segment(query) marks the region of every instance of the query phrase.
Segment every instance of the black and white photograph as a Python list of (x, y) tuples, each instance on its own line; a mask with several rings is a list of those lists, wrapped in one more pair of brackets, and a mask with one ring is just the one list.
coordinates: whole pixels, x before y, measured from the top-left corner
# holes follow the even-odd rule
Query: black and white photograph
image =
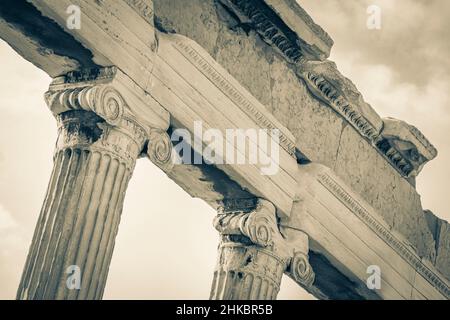
[(300, 301), (327, 300), (450, 300), (450, 0), (0, 0), (0, 300), (41, 300), (172, 301), (161, 313), (181, 318), (246, 315), (255, 319), (279, 313), (281, 301), (286, 308)]

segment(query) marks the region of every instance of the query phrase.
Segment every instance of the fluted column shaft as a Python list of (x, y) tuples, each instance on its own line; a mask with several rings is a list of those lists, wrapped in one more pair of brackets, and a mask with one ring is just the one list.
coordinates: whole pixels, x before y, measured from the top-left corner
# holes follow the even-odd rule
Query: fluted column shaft
[(285, 262), (268, 250), (255, 246), (232, 242), (225, 242), (220, 245), (219, 252), (219, 261), (216, 269), (214, 275), (210, 298), (214, 300), (274, 300), (279, 292), (281, 279), (285, 269)]
[[(59, 132), (54, 159), (54, 166), (46, 196), (35, 231), (17, 295), (17, 299), (98, 299), (102, 297), (111, 260), (124, 200), (124, 196), (137, 159), (143, 149), (148, 134), (141, 126), (123, 114), (124, 103), (119, 94), (110, 88), (91, 87), (89, 92), (75, 91), (62, 91), (54, 94), (49, 104), (52, 110), (59, 110), (55, 115), (59, 125)], [(91, 111), (87, 108), (82, 108), (84, 99), (87, 105), (101, 106), (101, 110)], [(79, 285), (71, 285), (74, 276), (79, 276)], [(78, 270), (80, 274), (75, 274), (73, 270)]]

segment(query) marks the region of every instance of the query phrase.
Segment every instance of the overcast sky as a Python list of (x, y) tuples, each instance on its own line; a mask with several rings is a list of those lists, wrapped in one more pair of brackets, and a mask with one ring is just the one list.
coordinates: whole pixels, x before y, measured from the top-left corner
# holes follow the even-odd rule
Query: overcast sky
[[(342, 73), (354, 81), (366, 99), (383, 117), (390, 116), (405, 120), (417, 126), (433, 143), (439, 151), (439, 156), (425, 167), (417, 180), (417, 188), (422, 196), (423, 206), (443, 218), (450, 220), (450, 200), (448, 184), (450, 180), (450, 146), (449, 142), (450, 114), (449, 98), (450, 70), (448, 58), (450, 53), (449, 24), (450, 0), (386, 0), (382, 1), (332, 0), (301, 0), (301, 4), (335, 41), (331, 59), (335, 61)], [(203, 299), (208, 297), (215, 263), (218, 237), (212, 226), (213, 211), (200, 200), (192, 199), (148, 161), (140, 159), (128, 191), (107, 287), (104, 298), (146, 298), (150, 299), (177, 298)], [(4, 43), (0, 41), (0, 158), (0, 299), (14, 298), (34, 228), (45, 193), (52, 166), (52, 156), (56, 135), (56, 124), (44, 102), (43, 95), (50, 81), (47, 75), (20, 57)], [(382, 29), (375, 31), (366, 29), (366, 9), (371, 4), (378, 4), (382, 10)], [(286, 277), (279, 297), (295, 299), (309, 297)]]

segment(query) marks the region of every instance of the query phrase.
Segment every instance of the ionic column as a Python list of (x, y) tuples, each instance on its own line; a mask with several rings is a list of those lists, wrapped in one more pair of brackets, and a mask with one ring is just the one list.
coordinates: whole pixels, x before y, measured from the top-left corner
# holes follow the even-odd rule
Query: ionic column
[(50, 108), (57, 119), (59, 132), (54, 157), (54, 166), (46, 196), (35, 231), (17, 295), (17, 299), (100, 299), (103, 295), (121, 215), (125, 193), (137, 159), (142, 152), (149, 133), (130, 116), (126, 102), (121, 95), (112, 85), (90, 83), (81, 85), (71, 85), (47, 92), (46, 99)]
[[(297, 250), (287, 242), (279, 231), (276, 216), (276, 209), (270, 202), (260, 199), (255, 210), (248, 212), (233, 212), (221, 213), (214, 219), (214, 225), (221, 235), (221, 242), (218, 249), (219, 255), (214, 275), (210, 298), (216, 300), (272, 300), (276, 299), (284, 272), (297, 269), (303, 271), (303, 267), (298, 268), (291, 263), (299, 264), (292, 258), (300, 257)], [(306, 285), (311, 283), (314, 277), (310, 266), (305, 275)]]

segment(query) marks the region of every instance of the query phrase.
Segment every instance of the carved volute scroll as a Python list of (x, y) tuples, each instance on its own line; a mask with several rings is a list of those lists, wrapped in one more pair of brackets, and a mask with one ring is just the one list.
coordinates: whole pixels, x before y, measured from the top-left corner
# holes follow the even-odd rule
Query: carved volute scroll
[(169, 136), (165, 131), (158, 129), (152, 129), (149, 135), (149, 139), (147, 151), (147, 154), (150, 160), (161, 169), (166, 172), (170, 172), (174, 165), (174, 154), (172, 142)]
[(99, 85), (95, 86), (89, 86), (77, 88), (58, 91), (50, 91), (45, 94), (45, 99), (53, 114), (58, 115), (64, 112), (72, 110), (79, 110), (92, 111), (102, 118), (108, 123), (112, 125), (117, 125), (120, 121), (124, 113), (125, 103), (119, 92), (109, 85)]
[(298, 251), (295, 252), (290, 264), (289, 271), (295, 281), (304, 287), (309, 287), (314, 283), (315, 275), (309, 262), (308, 256), (302, 252)]
[[(91, 69), (76, 71), (55, 79), (45, 95), (45, 99), (50, 109), (60, 123), (60, 133), (65, 123), (72, 122), (71, 127), (75, 126), (76, 120), (69, 120), (67, 114), (83, 115), (92, 114), (98, 117), (99, 121), (90, 131), (99, 133), (97, 142), (90, 144), (88, 148), (103, 149), (118, 154), (127, 162), (127, 166), (132, 168), (137, 155), (141, 154), (147, 141), (148, 143), (148, 156), (155, 164), (164, 170), (170, 169), (172, 153), (172, 145), (166, 131), (169, 125), (168, 113), (160, 110), (155, 110), (155, 120), (148, 118), (148, 114), (142, 115), (143, 105), (145, 110), (151, 110), (155, 105), (144, 106), (149, 103), (147, 94), (133, 87), (133, 82), (116, 67), (107, 67), (99, 69)], [(67, 135), (63, 133), (57, 143), (62, 147), (71, 141), (72, 145), (77, 143), (82, 144), (87, 142), (77, 141), (72, 129)], [(132, 2), (139, 7), (138, 2)], [(79, 125), (83, 126), (83, 122)]]
[(417, 128), (404, 122), (391, 118), (382, 119), (369, 104), (365, 102), (361, 94), (353, 83), (339, 72), (335, 64), (330, 61), (307, 61), (296, 64), (297, 76), (304, 81), (312, 95), (332, 108), (354, 127), (361, 136), (367, 139), (380, 154), (405, 178), (416, 177), (427, 162), (435, 158), (437, 154), (437, 150)]
[(69, 148), (80, 148), (80, 149), (114, 154), (121, 159), (129, 169), (133, 170), (137, 157), (141, 152), (147, 138), (147, 130), (129, 115), (125, 115), (127, 107), (123, 98), (119, 92), (110, 85), (101, 84), (56, 91), (50, 91), (46, 93), (46, 100), (50, 109), (57, 118), (59, 125), (59, 135), (57, 143), (57, 151)]
[(276, 215), (276, 208), (268, 201), (259, 199), (256, 209), (250, 212), (221, 212), (214, 220), (214, 225), (221, 235), (222, 239), (219, 248), (219, 256), (211, 292), (211, 299), (269, 299), (275, 299), (278, 293), (283, 273), (288, 272), (301, 285), (306, 287), (311, 286), (314, 279), (314, 274), (309, 264), (307, 255), (294, 245), (289, 244), (279, 230)]

